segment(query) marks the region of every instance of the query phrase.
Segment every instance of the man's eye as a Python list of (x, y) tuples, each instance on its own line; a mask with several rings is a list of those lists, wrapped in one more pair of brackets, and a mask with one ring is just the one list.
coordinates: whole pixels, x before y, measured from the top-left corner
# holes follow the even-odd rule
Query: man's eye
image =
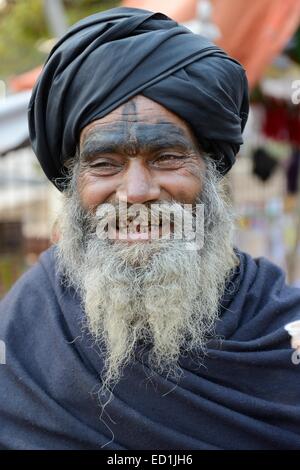
[(184, 159), (185, 157), (181, 155), (165, 154), (167, 155), (162, 155), (156, 159), (153, 163), (156, 164), (177, 164), (181, 163)]
[(180, 156), (172, 155), (163, 155), (157, 160), (167, 160), (178, 159), (179, 157)]
[(114, 172), (121, 171), (119, 170), (123, 167), (121, 165), (114, 162), (104, 161), (98, 161), (100, 162), (95, 162), (90, 165), (90, 167), (91, 169), (108, 173), (109, 172)]
[(117, 162), (103, 161), (95, 161), (89, 165), (91, 171), (93, 171), (100, 175), (112, 175), (117, 173), (122, 169), (122, 165), (115, 163)]
[(117, 166), (114, 163), (105, 161), (101, 161), (103, 162), (96, 162), (91, 165), (91, 167), (101, 168), (112, 167)]

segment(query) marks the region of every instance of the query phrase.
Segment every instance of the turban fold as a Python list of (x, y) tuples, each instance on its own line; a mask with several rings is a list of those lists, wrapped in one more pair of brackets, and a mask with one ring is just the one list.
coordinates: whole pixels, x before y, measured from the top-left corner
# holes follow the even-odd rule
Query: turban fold
[(132, 8), (116, 8), (86, 18), (77, 23), (54, 45), (32, 94), (29, 106), (29, 129), (32, 146), (46, 175), (59, 189), (65, 173), (63, 164), (75, 155), (81, 131), (87, 124), (104, 116), (137, 94), (141, 94), (159, 103), (182, 118), (190, 125), (203, 149), (210, 152), (217, 161), (219, 170), (223, 175), (231, 168), (242, 141), (242, 134), (248, 115), (248, 90), (245, 72), (241, 65), (204, 37), (195, 34), (163, 14)]

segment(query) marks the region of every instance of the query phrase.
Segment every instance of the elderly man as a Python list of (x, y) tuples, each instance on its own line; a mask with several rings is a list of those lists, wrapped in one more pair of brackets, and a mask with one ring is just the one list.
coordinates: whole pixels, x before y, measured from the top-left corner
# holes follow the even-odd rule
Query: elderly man
[[(33, 93), (29, 109), (29, 123), (32, 145), (47, 176), (63, 192), (63, 208), (59, 218), (59, 239), (16, 284), (1, 303), (0, 337), (6, 346), (6, 363), (0, 369), (1, 411), (0, 445), (9, 449), (300, 449), (300, 368), (293, 361), (286, 324), (300, 317), (300, 291), (285, 284), (283, 272), (264, 258), (253, 259), (233, 246), (233, 215), (225, 194), (222, 177), (232, 166), (239, 148), (248, 111), (247, 84), (243, 68), (222, 50), (161, 14), (138, 9), (118, 8), (86, 18), (74, 26), (53, 48)], [(204, 228), (204, 243), (196, 243), (192, 233), (178, 236), (178, 220), (189, 220), (197, 233)], [(128, 214), (137, 204), (146, 217), (136, 218)], [(201, 223), (199, 207), (205, 210)]]

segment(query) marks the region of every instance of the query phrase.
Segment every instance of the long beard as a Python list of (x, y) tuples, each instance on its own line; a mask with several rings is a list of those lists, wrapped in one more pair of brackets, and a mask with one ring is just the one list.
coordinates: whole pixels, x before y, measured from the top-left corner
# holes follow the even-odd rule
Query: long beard
[[(102, 377), (102, 389), (111, 389), (120, 379), (126, 365), (134, 360), (138, 345), (144, 345), (148, 350), (147, 359), (151, 369), (159, 373), (176, 376), (180, 375), (179, 358), (182, 353), (197, 351), (200, 358), (204, 354), (207, 341), (213, 334), (220, 308), (220, 301), (224, 293), (227, 280), (238, 261), (233, 249), (233, 216), (224, 196), (224, 191), (215, 168), (208, 162), (205, 179), (201, 196), (196, 202), (204, 204), (204, 246), (200, 251), (188, 250), (182, 240), (158, 240), (151, 243), (117, 243), (110, 240), (100, 240), (95, 233), (96, 219), (94, 215), (83, 210), (75, 190), (66, 192), (60, 220), (60, 239), (58, 243), (57, 258), (59, 269), (63, 273), (66, 284), (73, 286), (80, 294), (88, 328), (93, 337), (102, 347), (105, 361)], [(175, 202), (168, 205), (180, 211), (181, 205)]]

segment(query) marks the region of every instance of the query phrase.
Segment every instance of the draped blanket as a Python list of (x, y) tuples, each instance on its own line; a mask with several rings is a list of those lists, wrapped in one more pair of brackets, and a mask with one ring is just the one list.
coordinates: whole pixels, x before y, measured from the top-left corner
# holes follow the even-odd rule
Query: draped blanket
[(300, 366), (292, 363), (289, 337), (283, 325), (300, 318), (300, 290), (286, 285), (283, 272), (265, 258), (253, 259), (247, 254), (239, 252), (241, 263), (228, 284), (228, 293), (222, 301), (222, 309), (217, 326), (219, 338), (209, 341), (207, 356), (200, 361), (196, 352), (181, 359), (183, 375), (178, 383), (151, 373), (146, 364), (137, 359), (125, 370), (124, 376), (114, 390), (114, 396), (102, 413), (97, 394), (103, 363), (101, 353), (82, 326), (84, 315), (78, 296), (73, 289), (63, 287), (55, 266), (55, 245), (42, 254), (37, 264), (23, 275), (0, 304), (0, 338), (6, 344), (6, 364), (0, 364), (0, 449), (253, 449), (300, 449)]

